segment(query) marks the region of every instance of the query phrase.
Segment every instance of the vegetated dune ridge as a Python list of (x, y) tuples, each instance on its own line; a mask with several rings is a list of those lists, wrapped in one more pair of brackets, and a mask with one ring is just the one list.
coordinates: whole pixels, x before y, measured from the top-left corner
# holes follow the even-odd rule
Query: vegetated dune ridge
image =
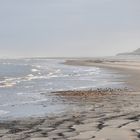
[(140, 48), (137, 49), (132, 52), (122, 53), (116, 54), (119, 55), (140, 55)]

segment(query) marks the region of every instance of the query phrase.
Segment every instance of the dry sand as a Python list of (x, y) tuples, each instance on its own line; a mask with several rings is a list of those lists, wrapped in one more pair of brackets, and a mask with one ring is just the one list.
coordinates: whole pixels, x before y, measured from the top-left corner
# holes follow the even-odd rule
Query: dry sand
[[(139, 65), (132, 66), (135, 65), (127, 62), (126, 65), (122, 64), (126, 62), (110, 62), (98, 62), (86, 60), (81, 60), (83, 61), (77, 60), (79, 61), (68, 61), (67, 64), (98, 66), (103, 67), (117, 69), (123, 72), (127, 73), (131, 75), (127, 80), (128, 82), (131, 78), (131, 82), (127, 83), (132, 84), (138, 89), (134, 91), (118, 90), (113, 90), (111, 89), (107, 90), (101, 89), (93, 91), (76, 91), (56, 92), (57, 96), (60, 96), (67, 99), (67, 101), (72, 100), (70, 99), (75, 98), (80, 101), (81, 99), (85, 100), (85, 105), (90, 99), (92, 107), (88, 111), (68, 112), (58, 116), (54, 116), (38, 118), (28, 118), (20, 120), (12, 121), (1, 121), (0, 126), (0, 140), (60, 140), (140, 140), (140, 96), (139, 87), (140, 83), (139, 74), (140, 74), (139, 69)], [(90, 95), (88, 97), (87, 93)]]

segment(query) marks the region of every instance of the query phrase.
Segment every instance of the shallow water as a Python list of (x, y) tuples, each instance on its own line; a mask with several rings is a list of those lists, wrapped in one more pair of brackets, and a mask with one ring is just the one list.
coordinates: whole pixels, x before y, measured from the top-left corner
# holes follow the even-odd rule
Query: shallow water
[(125, 85), (123, 81), (124, 75), (119, 74), (117, 71), (112, 71), (110, 70), (93, 67), (71, 66), (63, 65), (64, 60), (52, 59), (14, 59), (10, 60), (8, 59), (0, 60), (0, 118), (15, 117), (21, 117), (36, 116), (47, 115), (53, 113), (59, 113), (76, 107), (74, 104), (70, 105), (66, 103), (64, 104), (57, 99), (52, 96), (49, 96), (51, 91), (65, 90), (80, 89), (85, 89), (101, 87), (124, 87)]

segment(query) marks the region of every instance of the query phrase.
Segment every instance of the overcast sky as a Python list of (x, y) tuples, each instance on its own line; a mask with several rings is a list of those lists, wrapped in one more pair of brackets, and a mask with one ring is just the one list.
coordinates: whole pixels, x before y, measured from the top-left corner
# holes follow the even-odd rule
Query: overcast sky
[(89, 57), (100, 56), (115, 55), (116, 53), (123, 52), (131, 51), (136, 49), (140, 47), (140, 0), (0, 0), (0, 57), (23, 57), (42, 56), (51, 57), (58, 56), (91, 56)]

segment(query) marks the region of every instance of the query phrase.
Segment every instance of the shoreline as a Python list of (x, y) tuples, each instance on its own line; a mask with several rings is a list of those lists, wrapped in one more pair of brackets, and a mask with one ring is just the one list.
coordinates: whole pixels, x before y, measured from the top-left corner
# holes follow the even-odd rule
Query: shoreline
[[(121, 94), (112, 94), (100, 96), (94, 96), (94, 98), (88, 97), (90, 98), (84, 98), (83, 103), (88, 105), (90, 100), (90, 107), (88, 110), (72, 112), (68, 112), (64, 114), (57, 116), (39, 117), (35, 117), (26, 118), (21, 120), (5, 121), (0, 121), (0, 134), (1, 140), (17, 140), (21, 139), (30, 140), (51, 140), (55, 139), (62, 140), (101, 140), (99, 139), (122, 140), (126, 139), (135, 140), (139, 139), (140, 129), (140, 103), (139, 105), (140, 100), (140, 96), (139, 92), (121, 92)], [(69, 96), (66, 100), (72, 100)], [(81, 98), (76, 99), (82, 102)]]
[[(139, 69), (139, 65), (133, 65), (129, 62), (107, 62), (91, 60), (68, 60), (65, 64), (69, 65), (90, 66), (94, 66), (103, 68), (107, 68), (117, 70), (123, 73), (131, 75), (127, 79), (126, 77), (126, 82), (134, 87), (134, 91), (124, 90), (117, 90), (115, 91), (109, 87), (109, 91), (102, 89), (91, 91), (93, 90), (85, 91), (84, 90), (78, 91), (68, 91), (56, 92), (59, 96), (66, 99), (67, 101), (73, 99), (68, 95), (73, 95), (73, 98), (79, 102), (83, 105), (89, 104), (90, 106), (88, 110), (74, 111), (63, 113), (59, 115), (54, 116), (42, 117), (33, 117), (16, 120), (10, 121), (0, 121), (0, 140), (20, 140), (18, 139), (26, 140), (85, 140), (126, 140), (136, 140), (140, 139), (140, 96), (139, 87), (140, 81), (139, 83), (140, 76), (137, 74), (140, 74)], [(129, 63), (132, 65), (129, 67)]]
[(127, 76), (125, 80), (125, 83), (129, 85), (129, 86), (133, 88), (133, 90), (140, 91), (140, 62), (136, 61), (137, 62), (133, 61), (125, 61), (109, 60), (104, 60), (100, 59), (90, 60), (84, 59), (86, 60), (67, 60), (62, 64), (69, 65), (86, 66), (96, 67), (103, 68), (111, 70), (115, 70), (116, 72), (116, 70), (120, 73), (124, 75), (128, 75)]

